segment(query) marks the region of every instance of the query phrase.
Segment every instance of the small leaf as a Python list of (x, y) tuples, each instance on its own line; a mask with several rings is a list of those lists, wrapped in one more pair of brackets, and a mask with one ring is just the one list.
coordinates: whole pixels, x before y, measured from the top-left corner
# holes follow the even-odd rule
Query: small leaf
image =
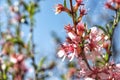
[(105, 64), (105, 61), (97, 58), (96, 61), (95, 65), (99, 67), (102, 66), (106, 65)]
[(112, 29), (111, 29), (109, 24), (107, 24), (106, 27), (107, 31), (110, 36), (112, 35)]
[(13, 44), (17, 44), (20, 45), (24, 47), (24, 42), (19, 38), (12, 38), (7, 41), (11, 41)]
[(69, 13), (67, 14), (71, 17), (73, 16)]
[(46, 59), (46, 57), (43, 57), (40, 61), (39, 66), (37, 67), (41, 68)]
[(109, 57), (108, 53), (106, 53), (104, 57), (105, 61), (108, 61)]
[(24, 2), (22, 0), (22, 3), (24, 7), (24, 9), (28, 11), (28, 5)]
[(64, 74), (61, 75), (62, 80), (67, 80)]
[(7, 3), (10, 5), (12, 5), (11, 0), (7, 0)]
[(107, 32), (105, 28), (101, 26), (97, 25), (94, 26), (96, 26), (103, 31), (104, 31), (105, 34), (107, 34)]
[(64, 7), (67, 8), (67, 5), (66, 0), (64, 0)]
[(77, 12), (75, 12), (75, 19), (77, 19), (78, 15), (77, 16)]
[(70, 62), (68, 65), (69, 68), (75, 67), (76, 66), (75, 62)]

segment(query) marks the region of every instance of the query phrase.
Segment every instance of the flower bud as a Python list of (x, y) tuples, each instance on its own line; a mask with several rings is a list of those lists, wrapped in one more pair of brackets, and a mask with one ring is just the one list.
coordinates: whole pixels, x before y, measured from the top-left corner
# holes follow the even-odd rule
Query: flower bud
[(69, 9), (64, 7), (62, 4), (58, 4), (55, 8), (55, 14), (58, 14), (62, 12), (63, 11), (68, 12), (66, 13), (70, 13), (70, 10)]

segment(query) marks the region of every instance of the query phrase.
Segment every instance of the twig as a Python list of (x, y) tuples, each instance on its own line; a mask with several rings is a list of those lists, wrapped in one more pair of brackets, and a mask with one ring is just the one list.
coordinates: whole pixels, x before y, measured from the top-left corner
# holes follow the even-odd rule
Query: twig
[(76, 23), (75, 16), (73, 8), (72, 0), (70, 0), (70, 4), (71, 10), (72, 20), (74, 25), (75, 31), (76, 33)]

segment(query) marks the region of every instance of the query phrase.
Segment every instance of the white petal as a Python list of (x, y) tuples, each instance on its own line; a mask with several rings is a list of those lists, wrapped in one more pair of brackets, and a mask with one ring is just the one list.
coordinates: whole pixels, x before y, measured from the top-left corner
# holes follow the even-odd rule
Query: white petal
[(74, 58), (74, 54), (72, 54), (71, 59), (69, 61), (71, 62)]
[(103, 37), (105, 38), (106, 41), (108, 38), (108, 36)]
[(5, 64), (1, 64), (3, 65), (1, 66), (4, 71), (6, 67), (6, 65)]
[(64, 56), (62, 60), (63, 62), (65, 60), (66, 56)]
[(55, 15), (59, 14), (59, 12), (55, 12)]
[(92, 27), (91, 29), (91, 33), (92, 31), (93, 33), (97, 31), (97, 27)]
[(75, 39), (76, 36), (72, 33), (70, 32), (68, 32), (68, 37), (69, 35), (70, 39)]
[(116, 64), (116, 67), (120, 68), (120, 64)]
[(14, 3), (15, 6), (18, 6), (19, 4), (18, 0), (17, 2), (16, 0)]
[(85, 80), (96, 80), (92, 78), (87, 77), (89, 78), (85, 78)]
[(69, 61), (72, 61), (74, 58), (76, 51), (75, 51), (69, 55), (67, 56), (70, 57), (71, 57)]
[(64, 50), (60, 50), (60, 52), (59, 50), (57, 54), (58, 56), (59, 57), (63, 57), (65, 55), (65, 51)]
[(96, 37), (96, 41), (100, 41), (102, 37), (101, 36), (97, 36), (99, 37)]
[(17, 63), (17, 60), (15, 58), (11, 57), (10, 60), (11, 62), (16, 63)]

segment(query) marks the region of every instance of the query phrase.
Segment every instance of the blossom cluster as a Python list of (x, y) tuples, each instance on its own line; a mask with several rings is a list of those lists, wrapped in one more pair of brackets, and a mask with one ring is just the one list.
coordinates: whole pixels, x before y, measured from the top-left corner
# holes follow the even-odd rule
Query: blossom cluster
[[(102, 80), (116, 80), (120, 79), (119, 74), (120, 76), (120, 66), (117, 66), (120, 64), (115, 64), (113, 60), (110, 61), (110, 58), (112, 54), (111, 48), (112, 44), (112, 32), (109, 32), (109, 30), (113, 31), (115, 27), (119, 21), (118, 19), (118, 22), (114, 22), (113, 20), (113, 26), (115, 26), (111, 29), (109, 26), (110, 29), (107, 28), (107, 30), (102, 27), (95, 25), (97, 26), (92, 27), (89, 29), (87, 25), (83, 21), (82, 23), (82, 18), (87, 14), (87, 10), (84, 7), (83, 1), (81, 0), (76, 0), (76, 2), (74, 6), (73, 7), (72, 0), (70, 0), (70, 8), (72, 9), (67, 8), (65, 5), (59, 4), (56, 6), (56, 10), (55, 10), (57, 14), (63, 12), (65, 12), (69, 14), (72, 19), (73, 23), (73, 27), (71, 24), (66, 25), (65, 28), (67, 34), (66, 41), (62, 44), (61, 45), (57, 54), (59, 58), (60, 57), (63, 61), (66, 57), (67, 58), (71, 61), (76, 57), (78, 59), (78, 63), (80, 67), (79, 73), (79, 77), (87, 80), (87, 78)], [(110, 9), (116, 11), (116, 10), (119, 11), (120, 5), (120, 0), (109, 0), (111, 1), (106, 2), (105, 6)], [(77, 12), (78, 10), (79, 12), (79, 16), (76, 16)], [(113, 2), (116, 5), (112, 5)], [(113, 64), (110, 63), (112, 62)]]
[[(120, 0), (108, 0), (108, 3), (107, 1), (105, 5), (108, 9), (115, 10), (120, 8)], [(115, 7), (114, 5), (115, 3)]]

